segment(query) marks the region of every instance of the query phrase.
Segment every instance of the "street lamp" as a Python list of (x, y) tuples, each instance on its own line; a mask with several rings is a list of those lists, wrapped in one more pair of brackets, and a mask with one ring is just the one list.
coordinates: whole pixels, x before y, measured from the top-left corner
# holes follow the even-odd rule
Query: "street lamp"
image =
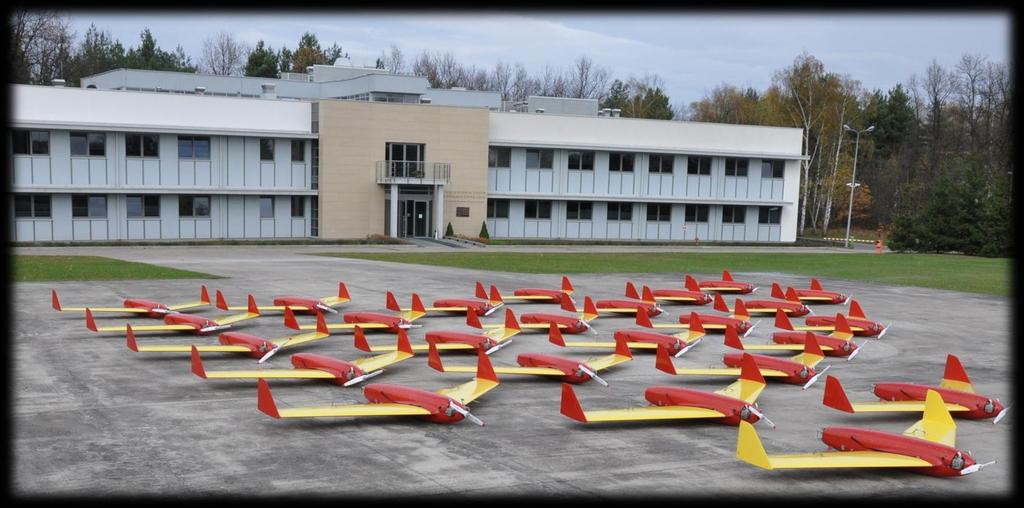
[(845, 124), (842, 127), (847, 131), (856, 133), (855, 153), (855, 157), (851, 181), (848, 185), (851, 189), (850, 194), (848, 212), (847, 227), (845, 243), (846, 248), (850, 248), (850, 231), (852, 215), (852, 210), (854, 191), (859, 184), (855, 183), (856, 171), (859, 147), (859, 137), (861, 133), (868, 133), (874, 130), (874, 126), (873, 125), (861, 131), (856, 130)]

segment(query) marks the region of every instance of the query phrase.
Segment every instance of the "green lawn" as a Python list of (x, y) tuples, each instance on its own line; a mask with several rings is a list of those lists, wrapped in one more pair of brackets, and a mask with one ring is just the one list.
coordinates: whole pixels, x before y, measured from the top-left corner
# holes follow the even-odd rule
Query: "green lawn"
[(62, 281), (154, 279), (184, 279), (191, 278), (214, 279), (219, 277), (203, 273), (175, 269), (143, 263), (132, 262), (97, 256), (13, 255), (13, 273), (15, 282)]
[(887, 254), (883, 255), (831, 253), (675, 253), (667, 252), (601, 253), (496, 253), (317, 253), (319, 255), (407, 263), (526, 273), (692, 273), (719, 274), (724, 267), (736, 272), (779, 272), (803, 275), (963, 291), (1003, 296), (1010, 295), (1010, 259), (930, 254)]

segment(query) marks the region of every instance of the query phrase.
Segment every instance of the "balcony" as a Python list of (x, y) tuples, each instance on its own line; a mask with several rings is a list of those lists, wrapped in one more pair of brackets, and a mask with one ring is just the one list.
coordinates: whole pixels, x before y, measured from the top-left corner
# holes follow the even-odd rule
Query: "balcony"
[(402, 184), (425, 185), (444, 185), (449, 182), (451, 167), (451, 162), (438, 162), (428, 163), (420, 161), (376, 161), (376, 179), (378, 184)]

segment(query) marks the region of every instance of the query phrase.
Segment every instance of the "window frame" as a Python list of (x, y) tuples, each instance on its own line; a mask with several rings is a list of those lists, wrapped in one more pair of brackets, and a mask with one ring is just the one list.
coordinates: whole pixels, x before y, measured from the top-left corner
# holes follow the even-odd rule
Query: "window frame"
[[(608, 202), (606, 210), (606, 221), (632, 221), (632, 213), (634, 206), (634, 202)], [(612, 218), (612, 206), (615, 205), (615, 218)], [(623, 211), (628, 216), (623, 219)]]
[[(711, 156), (705, 156), (687, 155), (687, 175), (709, 176), (711, 173), (711, 168), (713, 160)], [(702, 164), (703, 160), (707, 162), (706, 167)], [(696, 165), (696, 171), (694, 171), (694, 165)]]
[[(646, 222), (671, 222), (672, 210), (672, 203), (647, 203), (647, 211)], [(667, 216), (662, 214), (663, 209), (667, 209)], [(656, 218), (652, 219), (652, 210), (654, 210)]]
[[(212, 198), (208, 195), (184, 195), (179, 195), (178, 212), (180, 218), (203, 219), (208, 219), (212, 217)], [(205, 215), (196, 215), (197, 208), (196, 203), (198, 199), (204, 199), (206, 202), (206, 206), (207, 210)], [(191, 200), (190, 212), (187, 215), (182, 213), (182, 206), (185, 199)]]
[[(291, 162), (298, 162), (305, 163), (306, 160), (305, 155), (305, 139), (291, 139)], [(298, 155), (300, 157), (296, 160), (296, 150), (298, 147)]]
[[(26, 156), (49, 155), (49, 151), (50, 131), (44, 130), (18, 129), (11, 129), (11, 138), (12, 154)], [(38, 142), (45, 142), (45, 148), (40, 151), (36, 151), (36, 135), (45, 135), (45, 139)], [(24, 152), (19, 152), (17, 138), (23, 136)]]
[[(212, 146), (211, 136), (189, 136), (177, 135), (178, 159), (203, 160), (210, 160), (210, 154)], [(196, 146), (198, 141), (206, 141), (206, 150), (207, 152), (205, 156), (197, 156)], [(186, 139), (189, 143), (190, 149), (190, 155), (186, 156), (182, 156), (181, 149), (181, 142)]]
[[(761, 175), (762, 179), (772, 178), (775, 179), (782, 179), (785, 175), (785, 160), (781, 159), (762, 159), (761, 170)], [(766, 175), (769, 171), (770, 173)]]
[[(553, 170), (554, 150), (550, 149), (528, 148), (526, 151), (526, 169), (549, 170)], [(530, 152), (537, 152), (537, 167), (530, 167)], [(547, 155), (549, 159), (547, 168), (544, 165), (544, 155)]]
[[(274, 196), (270, 195), (260, 195), (259, 198), (260, 219), (275, 219), (275, 201)], [(269, 215), (266, 215), (264, 205), (265, 202), (269, 202)]]
[[(746, 220), (746, 216), (747, 206), (743, 205), (722, 205), (722, 224), (745, 224)], [(728, 211), (729, 220), (726, 220), (727, 212)], [(739, 220), (737, 220), (737, 210), (739, 213)]]
[[(595, 151), (572, 150), (567, 152), (567, 169), (573, 171), (594, 171)], [(575, 154), (577, 161), (577, 167), (573, 167), (573, 160)]]
[[(296, 196), (292, 195), (291, 198), (290, 209), (291, 207), (291, 218), (305, 218), (305, 200), (306, 196)], [(296, 216), (296, 207), (298, 203), (300, 213)]]
[[(609, 152), (609, 172), (634, 172), (635, 168), (635, 152)], [(618, 161), (617, 167), (613, 167), (613, 159)], [(625, 160), (629, 160), (628, 169), (625, 168)]]
[[(275, 158), (276, 144), (274, 138), (259, 138), (260, 156), (260, 162), (274, 162)], [(269, 151), (269, 158), (266, 151)]]
[[(130, 219), (143, 219), (160, 218), (160, 196), (152, 194), (139, 194), (135, 195), (126, 195), (126, 217)], [(128, 201), (135, 198), (140, 199), (141, 215), (132, 215), (129, 206)], [(154, 203), (151, 202), (155, 200), (156, 214), (150, 214), (150, 206)]]
[[(725, 158), (725, 167), (724, 172), (725, 176), (734, 177), (749, 177), (749, 159), (741, 158)], [(730, 174), (730, 161), (732, 164), (732, 174)], [(741, 169), (743, 174), (739, 174)]]
[[(674, 174), (674, 162), (675, 156), (670, 154), (661, 154), (653, 153), (649, 155), (648, 173), (669, 174)], [(654, 169), (655, 165), (654, 163), (657, 158), (657, 170)], [(668, 164), (668, 169), (663, 168), (667, 162)]]
[[(551, 211), (551, 200), (524, 200), (524, 218), (528, 220), (551, 220), (552, 216)], [(532, 216), (529, 212), (531, 205), (534, 209)], [(540, 213), (546, 209), (546, 214)]]
[(710, 206), (706, 204), (686, 204), (684, 208), (684, 223), (693, 223), (697, 224), (709, 222), (709, 214)]
[[(52, 199), (50, 194), (14, 194), (14, 215), (15, 219), (52, 219)], [(19, 199), (28, 199), (28, 215), (19, 215), (18, 204)], [(46, 216), (40, 214), (38, 202), (46, 201)]]
[[(488, 168), (511, 168), (511, 147), (492, 146), (488, 146)], [(503, 160), (504, 158), (504, 165), (502, 165)]]
[[(510, 199), (488, 198), (487, 201), (487, 219), (508, 219), (510, 214)], [(502, 216), (499, 212), (501, 212), (500, 208), (504, 208)]]
[[(159, 134), (133, 133), (125, 133), (125, 156), (135, 158), (159, 158)], [(129, 138), (138, 138), (138, 154), (129, 153)], [(146, 149), (150, 146), (147, 142), (147, 138), (154, 140), (154, 145), (155, 150), (151, 153)]]
[[(759, 224), (774, 225), (781, 225), (781, 216), (782, 206), (759, 206), (758, 222)], [(775, 221), (772, 221), (772, 215), (775, 215)]]
[(593, 202), (589, 201), (566, 201), (566, 220), (589, 221), (593, 221)]
[[(106, 195), (90, 194), (72, 194), (72, 218), (85, 219), (106, 219), (109, 215), (109, 202)], [(93, 215), (94, 207), (94, 199), (103, 199), (103, 215)], [(74, 202), (85, 198), (85, 216), (79, 213), (83, 206)]]

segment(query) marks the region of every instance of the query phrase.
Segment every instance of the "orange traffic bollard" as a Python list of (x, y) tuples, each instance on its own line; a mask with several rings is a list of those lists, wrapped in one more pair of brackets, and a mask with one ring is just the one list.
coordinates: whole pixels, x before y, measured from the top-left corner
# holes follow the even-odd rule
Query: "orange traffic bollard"
[(883, 244), (881, 239), (879, 239), (878, 241), (877, 239), (875, 246), (876, 254), (882, 254), (882, 250)]

